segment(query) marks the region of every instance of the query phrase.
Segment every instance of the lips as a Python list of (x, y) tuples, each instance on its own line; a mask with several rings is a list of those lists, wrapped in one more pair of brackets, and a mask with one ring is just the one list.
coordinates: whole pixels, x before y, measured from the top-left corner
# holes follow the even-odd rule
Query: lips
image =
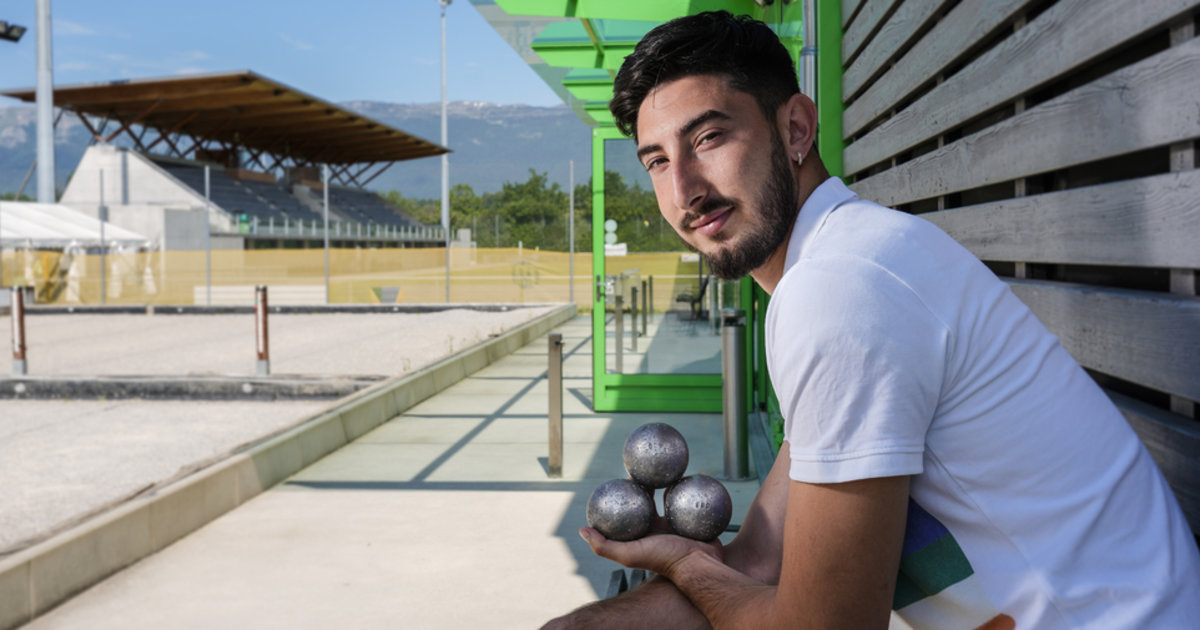
[(696, 231), (706, 236), (711, 237), (719, 233), (731, 215), (734, 208), (730, 206), (720, 210), (710, 212), (703, 215), (698, 219), (692, 222), (690, 226), (692, 230)]

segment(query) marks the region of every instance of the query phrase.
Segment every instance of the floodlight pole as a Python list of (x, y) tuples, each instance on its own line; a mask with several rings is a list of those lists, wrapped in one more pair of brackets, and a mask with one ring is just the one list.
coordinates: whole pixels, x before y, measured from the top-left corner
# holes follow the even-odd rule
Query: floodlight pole
[(574, 284), (575, 273), (574, 246), (574, 164), (572, 159), (569, 163), (569, 272), (569, 301), (573, 303), (575, 299)]
[(53, 106), (53, 83), (50, 0), (36, 0), (36, 11), (37, 47), (36, 54), (37, 70), (36, 95), (37, 123), (37, 197), (39, 203), (56, 203), (55, 178), (54, 139), (52, 114)]
[(330, 253), (329, 230), (329, 169), (328, 164), (323, 164), (323, 203), (324, 225), (324, 257), (325, 279), (325, 301), (328, 306), (331, 300), (330, 287)]
[[(446, 290), (446, 303), (450, 302), (450, 268), (451, 263), (450, 248), (450, 229), (448, 176), (449, 172), (448, 154), (442, 153), (441, 220), (445, 238)], [(446, 7), (451, 4), (452, 0), (439, 0), (441, 8), (441, 141), (443, 149), (447, 144), (447, 103), (446, 80)]]

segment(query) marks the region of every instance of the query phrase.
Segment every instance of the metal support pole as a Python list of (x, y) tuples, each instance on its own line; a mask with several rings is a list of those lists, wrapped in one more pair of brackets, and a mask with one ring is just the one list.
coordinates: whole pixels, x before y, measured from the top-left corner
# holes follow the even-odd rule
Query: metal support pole
[(548, 368), (549, 402), (548, 416), (549, 422), (549, 434), (548, 475), (553, 478), (561, 478), (563, 461), (563, 374), (562, 370), (563, 360), (563, 345), (561, 333), (551, 333), (548, 340), (549, 350)]
[(270, 372), (268, 326), (268, 296), (267, 285), (257, 285), (255, 291), (256, 344), (257, 354), (257, 374), (261, 376), (267, 376)]
[(23, 287), (13, 286), (11, 290), (12, 345), (13, 349), (13, 375), (18, 376), (27, 375), (26, 349), (24, 316), (25, 316)]
[(643, 280), (641, 289), (642, 301), (642, 327), (641, 329), (644, 337), (648, 331), (648, 324), (647, 320), (649, 308), (648, 301), (648, 288), (647, 281)]
[(325, 284), (325, 302), (327, 305), (331, 303), (330, 284), (330, 253), (329, 230), (329, 169), (328, 164), (323, 164), (323, 175), (324, 179), (323, 188), (324, 241), (324, 262)]
[(211, 193), (210, 166), (206, 164), (204, 170), (205, 221), (206, 261), (206, 306), (211, 306), (211, 206), (210, 195)]
[(724, 477), (729, 480), (741, 480), (749, 477), (748, 436), (745, 372), (745, 348), (743, 337), (745, 322), (745, 311), (738, 309), (722, 309), (722, 361), (724, 452)]
[(802, 93), (816, 102), (816, 60), (818, 52), (816, 33), (816, 0), (806, 0), (801, 8), (803, 27), (803, 46), (800, 53), (801, 85)]
[(575, 213), (574, 208), (574, 164), (572, 159), (569, 163), (569, 237), (569, 301), (574, 303), (575, 299), (574, 286), (575, 270), (574, 217)]
[(107, 218), (107, 211), (104, 201), (104, 173), (101, 169), (99, 173), (99, 207), (98, 207), (100, 250), (100, 300), (102, 305), (106, 304), (106, 285), (107, 279), (105, 243), (105, 225)]
[(615, 304), (615, 373), (623, 373), (623, 296), (618, 293), (614, 298)]
[(638, 350), (637, 346), (638, 334), (637, 307), (638, 309), (638, 288), (635, 286), (631, 288), (631, 350), (636, 353)]
[(648, 295), (649, 309), (652, 311), (654, 307), (653, 290), (653, 276), (648, 276)]
[[(445, 232), (444, 236), (446, 273), (445, 296), (446, 303), (450, 303), (450, 281), (451, 271), (450, 238), (449, 185), (449, 174), (448, 153), (443, 153), (441, 157), (441, 219), (442, 227)], [(446, 8), (453, 0), (439, 0), (441, 7), (441, 144), (444, 148), (448, 144), (447, 129), (446, 55)]]

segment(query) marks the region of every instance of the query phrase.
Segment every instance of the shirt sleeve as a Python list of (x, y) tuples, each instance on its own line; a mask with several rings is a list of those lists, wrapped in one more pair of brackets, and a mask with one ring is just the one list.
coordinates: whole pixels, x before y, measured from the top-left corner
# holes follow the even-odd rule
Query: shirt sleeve
[(767, 323), (769, 369), (784, 418), (791, 459), (790, 478), (811, 483), (834, 483), (877, 477), (922, 473), (925, 438), (935, 412), (946, 367), (949, 329), (905, 282), (871, 261), (848, 257), (799, 262), (781, 281), (773, 297)]

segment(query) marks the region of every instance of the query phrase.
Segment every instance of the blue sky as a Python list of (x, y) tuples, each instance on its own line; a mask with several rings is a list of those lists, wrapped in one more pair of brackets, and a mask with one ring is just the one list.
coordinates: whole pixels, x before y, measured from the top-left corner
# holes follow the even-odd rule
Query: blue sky
[[(344, 0), (340, 2), (301, 0), (108, 0), (52, 0), (54, 81), (58, 85), (248, 69), (318, 97), (335, 102), (370, 100), (403, 103), (428, 103), (440, 100), (440, 9), (437, 0)], [(489, 25), (467, 0), (456, 0), (447, 10), (447, 48), (448, 100), (509, 104), (556, 105), (562, 102)], [(33, 87), (36, 81), (35, 0), (0, 0), (0, 19), (30, 28), (19, 44), (0, 40), (0, 90)], [(0, 106), (20, 105), (19, 101), (0, 97)]]

